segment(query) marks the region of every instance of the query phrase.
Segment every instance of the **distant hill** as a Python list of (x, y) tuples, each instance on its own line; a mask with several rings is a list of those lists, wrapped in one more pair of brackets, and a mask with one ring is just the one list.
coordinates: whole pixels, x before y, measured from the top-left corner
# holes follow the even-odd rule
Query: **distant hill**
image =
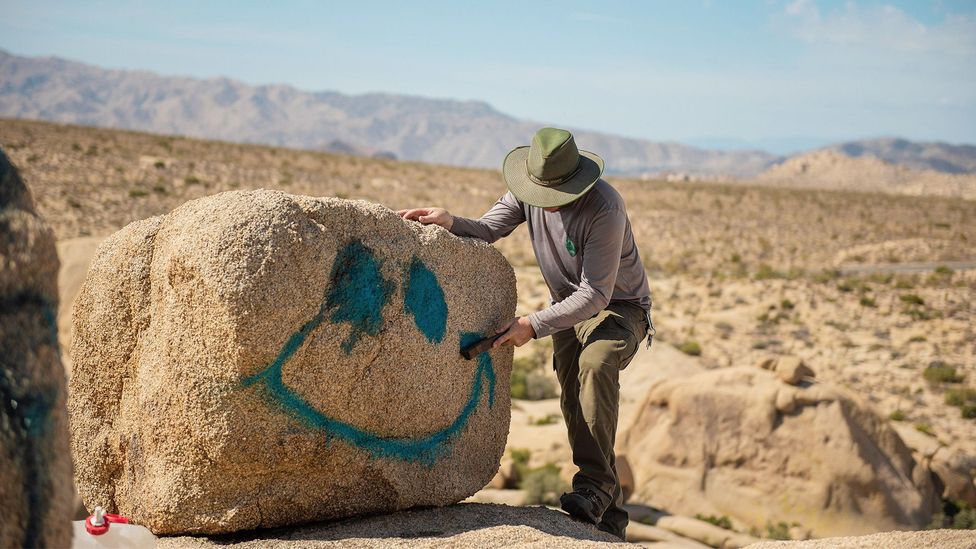
[[(463, 166), (498, 168), (510, 148), (525, 143), (543, 123), (513, 119), (482, 102), (447, 100), (388, 94), (347, 95), (331, 91), (309, 92), (282, 85), (253, 86), (225, 78), (203, 79), (162, 75), (141, 71), (109, 70), (53, 57), (22, 57), (0, 51), (0, 116), (44, 120), (300, 148), (393, 156), (402, 159)], [(599, 152), (607, 159), (608, 172), (633, 175), (682, 171), (691, 175), (752, 177), (778, 159), (763, 151), (711, 151), (675, 143), (633, 139), (576, 129), (577, 142), (583, 148)]]
[(953, 174), (930, 170), (918, 170), (894, 164), (870, 155), (853, 157), (832, 149), (825, 149), (793, 157), (780, 164), (774, 166), (758, 176), (757, 181), (761, 183), (788, 187), (895, 193), (900, 194), (945, 196), (969, 199), (976, 199), (976, 174)]
[(846, 142), (831, 146), (826, 148), (852, 157), (873, 156), (888, 162), (922, 170), (933, 170), (949, 173), (976, 173), (976, 145), (955, 145), (937, 142), (915, 142), (899, 138), (879, 138), (874, 139)]

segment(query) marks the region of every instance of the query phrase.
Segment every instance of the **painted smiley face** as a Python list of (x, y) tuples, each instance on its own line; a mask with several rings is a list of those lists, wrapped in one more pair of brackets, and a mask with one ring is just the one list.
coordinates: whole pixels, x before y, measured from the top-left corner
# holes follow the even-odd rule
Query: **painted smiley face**
[[(450, 425), (429, 435), (406, 438), (383, 437), (364, 429), (336, 419), (317, 410), (298, 394), (286, 386), (282, 379), (282, 368), (302, 346), (309, 335), (327, 321), (336, 324), (348, 322), (351, 326), (349, 336), (340, 346), (348, 356), (362, 336), (377, 336), (383, 327), (382, 313), (395, 289), (395, 283), (384, 278), (380, 270), (380, 263), (371, 249), (358, 240), (352, 240), (341, 249), (332, 266), (330, 284), (317, 313), (288, 338), (273, 361), (256, 374), (242, 380), (243, 387), (260, 386), (272, 404), (293, 416), (309, 427), (365, 450), (375, 457), (391, 458), (432, 465), (464, 428), (481, 399), (483, 392), (487, 390), (489, 407), (493, 407), (496, 378), (490, 354), (483, 353), (477, 357), (477, 366), (466, 403)], [(443, 291), (435, 274), (415, 255), (404, 276), (404, 309), (412, 317), (417, 328), (430, 343), (442, 343), (446, 331), (448, 310)], [(461, 348), (480, 339), (481, 333), (461, 333), (460, 342)]]

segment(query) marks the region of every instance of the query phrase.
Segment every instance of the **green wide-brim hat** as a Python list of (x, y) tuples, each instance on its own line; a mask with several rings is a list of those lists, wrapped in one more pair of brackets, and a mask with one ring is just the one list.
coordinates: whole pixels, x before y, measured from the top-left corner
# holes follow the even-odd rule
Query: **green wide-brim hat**
[(520, 146), (508, 153), (503, 164), (503, 175), (509, 189), (521, 202), (538, 207), (559, 207), (575, 201), (591, 189), (600, 178), (604, 168), (604, 160), (593, 152), (578, 150), (571, 132), (554, 128), (543, 128), (536, 133), (530, 146)]

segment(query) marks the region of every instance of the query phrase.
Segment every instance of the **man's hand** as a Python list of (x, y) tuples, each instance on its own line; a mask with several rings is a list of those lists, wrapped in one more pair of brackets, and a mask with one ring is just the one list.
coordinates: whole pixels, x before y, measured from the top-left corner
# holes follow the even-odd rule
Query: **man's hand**
[(430, 224), (436, 224), (448, 230), (453, 226), (453, 217), (446, 209), (435, 207), (428, 207), (426, 208), (409, 209), (399, 210), (397, 213), (406, 219), (420, 222), (425, 225)]
[(492, 348), (496, 348), (506, 344), (520, 347), (536, 336), (534, 329), (529, 321), (528, 317), (518, 317), (508, 322), (496, 331), (502, 335), (493, 343)]

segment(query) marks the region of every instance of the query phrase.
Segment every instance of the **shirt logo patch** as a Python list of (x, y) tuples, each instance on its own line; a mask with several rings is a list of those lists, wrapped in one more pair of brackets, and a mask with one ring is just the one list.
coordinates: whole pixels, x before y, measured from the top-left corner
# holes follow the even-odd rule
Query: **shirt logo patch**
[(575, 257), (577, 253), (577, 248), (568, 235), (567, 235), (565, 243), (566, 248), (568, 252), (571, 257)]

